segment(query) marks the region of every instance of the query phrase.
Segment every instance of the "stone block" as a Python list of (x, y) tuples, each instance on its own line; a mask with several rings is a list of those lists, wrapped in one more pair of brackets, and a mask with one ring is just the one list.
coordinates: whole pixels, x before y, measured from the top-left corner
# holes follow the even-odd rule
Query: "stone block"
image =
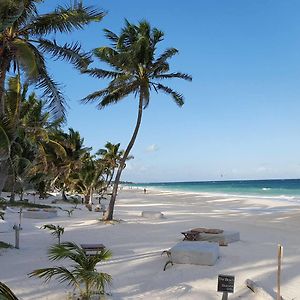
[(24, 210), (22, 214), (24, 218), (42, 219), (46, 219), (50, 218), (57, 217), (57, 210), (53, 209), (50, 209), (46, 210)]
[(183, 241), (178, 243), (173, 247), (170, 250), (173, 263), (183, 264), (187, 264), (206, 265), (210, 266), (214, 265), (219, 256), (219, 247), (218, 243), (214, 243), (198, 241)]
[(164, 217), (163, 213), (162, 213), (158, 211), (142, 211), (142, 217), (152, 219), (160, 219)]

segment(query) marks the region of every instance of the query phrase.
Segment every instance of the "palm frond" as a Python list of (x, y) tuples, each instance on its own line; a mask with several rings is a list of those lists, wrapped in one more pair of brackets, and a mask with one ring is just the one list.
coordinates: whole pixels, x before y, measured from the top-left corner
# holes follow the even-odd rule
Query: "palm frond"
[(66, 268), (61, 266), (57, 266), (57, 267), (44, 268), (38, 269), (33, 271), (28, 274), (29, 277), (38, 277), (44, 280), (46, 283), (50, 281), (53, 276), (56, 276), (59, 282), (62, 283), (67, 282), (68, 285), (74, 286), (78, 286), (77, 280), (76, 279), (74, 275)]
[(102, 78), (113, 78), (113, 79), (122, 74), (123, 73), (113, 71), (109, 71), (97, 68), (93, 68), (91, 69), (87, 69), (82, 71), (83, 74), (88, 74), (92, 76), (93, 77), (101, 79)]
[(178, 50), (175, 48), (169, 48), (165, 50), (156, 60), (154, 64), (157, 65), (158, 65), (164, 62), (170, 58), (178, 53)]
[(18, 299), (8, 286), (7, 287), (4, 283), (0, 282), (0, 298), (6, 300), (18, 300)]
[(138, 87), (139, 87), (137, 82), (132, 82), (131, 84), (123, 85), (119, 85), (115, 87), (114, 85), (110, 86), (109, 87), (109, 93), (103, 96), (101, 102), (96, 106), (100, 109), (102, 109), (108, 105), (116, 103), (123, 99), (130, 94), (138, 91)]
[(72, 7), (58, 7), (54, 12), (46, 14), (39, 16), (30, 24), (24, 28), (24, 32), (28, 32), (33, 35), (45, 35), (58, 32), (65, 33), (71, 32), (76, 29), (82, 29), (86, 25), (93, 21), (99, 21), (105, 16), (105, 12), (99, 10), (92, 7), (85, 7), (81, 5), (74, 8)]
[(32, 48), (26, 41), (19, 39), (13, 39), (15, 40), (11, 43), (15, 49), (15, 54), (17, 57), (18, 62), (21, 64), (22, 68), (23, 69), (30, 80), (35, 80), (37, 79), (39, 74), (36, 62), (36, 58), (35, 53)]
[(176, 78), (183, 79), (188, 81), (192, 81), (192, 76), (188, 74), (179, 72), (175, 72), (177, 73), (162, 74), (156, 75), (155, 78), (162, 79)]
[(183, 106), (184, 103), (184, 99), (183, 95), (175, 91), (171, 88), (161, 84), (155, 84), (155, 88), (158, 90), (160, 90), (167, 94), (172, 96), (173, 99), (178, 106)]
[(46, 102), (47, 102), (53, 114), (58, 120), (64, 119), (65, 115), (65, 100), (62, 93), (59, 88), (59, 86), (51, 77), (48, 73), (44, 58), (37, 48), (30, 44), (29, 45), (31, 48), (35, 55), (36, 63), (39, 75), (36, 86), (44, 91), (43, 92), (42, 97), (46, 98)]
[(77, 43), (67, 44), (67, 43), (62, 46), (58, 45), (55, 40), (52, 41), (44, 39), (39, 39), (39, 49), (44, 52), (48, 53), (52, 55), (52, 58), (61, 59), (67, 61), (71, 63), (78, 69), (85, 69), (91, 63), (91, 59), (89, 54), (83, 53), (81, 50), (81, 46), (76, 42)]
[(42, 97), (48, 98), (49, 107), (51, 111), (56, 118), (64, 118), (65, 116), (65, 100), (61, 91), (60, 91), (58, 83), (57, 83), (53, 80), (45, 69), (41, 69), (40, 76), (39, 80), (37, 84), (37, 87), (42, 89), (43, 91)]
[(101, 98), (105, 95), (109, 94), (109, 91), (106, 89), (102, 89), (104, 90), (97, 91), (90, 94), (81, 100), (81, 102), (86, 103), (97, 100)]

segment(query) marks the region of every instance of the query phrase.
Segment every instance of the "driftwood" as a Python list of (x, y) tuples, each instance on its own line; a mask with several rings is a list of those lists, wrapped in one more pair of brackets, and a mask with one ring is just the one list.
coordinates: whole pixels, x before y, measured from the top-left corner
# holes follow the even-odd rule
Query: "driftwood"
[[(246, 286), (254, 293), (258, 296), (265, 300), (273, 300), (277, 298), (273, 296), (268, 293), (263, 287), (258, 285), (258, 284), (253, 281), (249, 279), (248, 278), (245, 282)], [(281, 300), (285, 300), (282, 298), (281, 296)]]

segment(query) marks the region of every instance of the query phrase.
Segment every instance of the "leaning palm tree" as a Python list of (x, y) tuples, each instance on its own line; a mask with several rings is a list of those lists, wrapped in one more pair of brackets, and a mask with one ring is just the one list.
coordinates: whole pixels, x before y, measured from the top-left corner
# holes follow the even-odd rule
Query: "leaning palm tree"
[[(58, 32), (63, 33), (70, 33), (76, 29), (81, 29), (86, 25), (92, 21), (98, 21), (103, 18), (104, 13), (92, 7), (86, 7), (81, 4), (63, 7), (59, 5), (54, 11), (44, 14), (38, 14), (36, 5), (42, 0), (29, 0), (19, 1), (15, 0), (13, 5), (5, 5), (7, 11), (11, 11), (13, 18), (4, 26), (0, 32), (0, 117), (4, 116), (5, 112), (5, 103), (4, 94), (6, 77), (8, 70), (16, 71), (19, 75), (21, 70), (30, 81), (36, 83), (38, 88), (42, 88), (45, 98), (47, 98), (51, 108), (61, 115), (64, 111), (64, 99), (57, 83), (51, 77), (47, 69), (44, 55), (47, 54), (56, 59), (62, 59), (71, 63), (78, 69), (85, 68), (90, 62), (90, 55), (83, 53), (80, 46), (77, 42), (69, 44), (59, 45), (55, 39), (48, 39), (47, 36), (52, 35)], [(22, 6), (17, 8), (18, 4)]]
[(148, 106), (150, 98), (151, 91), (160, 92), (170, 95), (178, 106), (184, 105), (184, 96), (171, 88), (161, 83), (161, 79), (166, 79), (177, 78), (191, 81), (192, 79), (190, 75), (178, 72), (175, 73), (169, 72), (169, 66), (167, 60), (179, 52), (174, 48), (169, 48), (157, 57), (156, 54), (158, 43), (163, 40), (164, 33), (156, 28), (152, 28), (148, 22), (143, 21), (136, 25), (131, 24), (126, 19), (126, 26), (122, 30), (121, 34), (118, 35), (106, 29), (105, 34), (108, 39), (112, 43), (112, 47), (102, 47), (94, 50), (94, 55), (102, 61), (106, 63), (110, 66), (110, 70), (105, 70), (97, 68), (84, 70), (83, 72), (97, 78), (109, 78), (111, 80), (107, 87), (89, 95), (82, 100), (84, 102), (99, 101), (98, 106), (101, 109), (111, 104), (117, 103), (124, 98), (132, 94), (138, 97), (138, 113), (135, 128), (133, 134), (125, 151), (120, 161), (116, 175), (111, 200), (106, 214), (104, 220), (112, 220), (119, 182), (127, 159), (134, 144), (141, 124), (143, 110)]
[(71, 242), (66, 242), (51, 247), (49, 251), (49, 259), (52, 261), (67, 259), (71, 260), (74, 264), (68, 269), (63, 266), (59, 266), (40, 269), (35, 270), (28, 275), (31, 277), (38, 277), (44, 279), (47, 283), (52, 277), (56, 276), (61, 284), (65, 282), (72, 286), (76, 289), (80, 291), (82, 300), (89, 300), (93, 294), (93, 293), (104, 294), (106, 286), (111, 282), (111, 276), (106, 273), (98, 272), (96, 269), (96, 264), (111, 257), (111, 252), (108, 250), (103, 250), (92, 256), (86, 254), (82, 248), (76, 244)]

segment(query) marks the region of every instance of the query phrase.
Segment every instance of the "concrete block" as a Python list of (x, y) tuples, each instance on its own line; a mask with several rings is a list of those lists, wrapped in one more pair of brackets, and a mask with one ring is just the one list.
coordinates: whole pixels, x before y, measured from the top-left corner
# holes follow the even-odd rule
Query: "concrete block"
[(50, 218), (57, 217), (57, 210), (53, 209), (49, 209), (45, 210), (24, 210), (22, 214), (24, 218), (42, 219), (46, 219)]
[(219, 247), (218, 243), (214, 243), (197, 241), (183, 241), (180, 242), (170, 249), (172, 259), (173, 263), (184, 264), (208, 265), (210, 266), (214, 265), (219, 256)]
[(152, 219), (160, 219), (164, 217), (163, 213), (162, 213), (158, 211), (142, 211), (142, 217)]

